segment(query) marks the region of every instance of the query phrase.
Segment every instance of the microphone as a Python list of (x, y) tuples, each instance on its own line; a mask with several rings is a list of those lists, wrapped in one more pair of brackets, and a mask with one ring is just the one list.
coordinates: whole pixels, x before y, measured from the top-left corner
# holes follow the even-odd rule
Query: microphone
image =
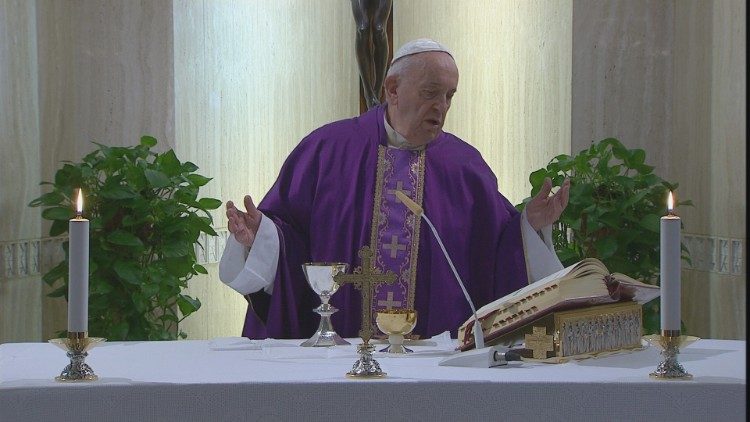
[(432, 223), (424, 213), (423, 209), (416, 203), (399, 190), (395, 190), (395, 194), (409, 209), (413, 213), (417, 216), (423, 218), (429, 226), (437, 241), (452, 271), (468, 302), (473, 313), (474, 319), (473, 331), (476, 348), (481, 349), (485, 347), (484, 342), (484, 338), (480, 322), (477, 315), (475, 307), (473, 303), (443, 244), (441, 239)]
[(448, 357), (442, 360), (437, 364), (440, 366), (447, 366), (462, 367), (485, 368), (508, 365), (509, 361), (522, 361), (522, 352), (517, 349), (510, 349), (499, 346), (486, 347), (488, 348), (476, 349), (459, 353), (453, 356)]

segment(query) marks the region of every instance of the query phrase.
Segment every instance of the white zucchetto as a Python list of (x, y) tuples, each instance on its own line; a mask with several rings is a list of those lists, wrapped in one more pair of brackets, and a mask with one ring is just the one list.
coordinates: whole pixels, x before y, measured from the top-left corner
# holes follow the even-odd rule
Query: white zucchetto
[(422, 38), (407, 42), (395, 53), (391, 61), (391, 65), (399, 59), (411, 55), (424, 52), (437, 51), (444, 52), (453, 57), (453, 54), (443, 45), (431, 39)]

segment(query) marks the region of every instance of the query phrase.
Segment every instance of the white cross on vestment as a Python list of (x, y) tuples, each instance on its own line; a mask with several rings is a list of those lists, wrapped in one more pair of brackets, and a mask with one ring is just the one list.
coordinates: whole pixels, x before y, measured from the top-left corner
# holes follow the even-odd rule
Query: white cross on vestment
[(394, 296), (393, 292), (388, 292), (387, 295), (387, 299), (385, 300), (379, 300), (377, 304), (379, 305), (377, 306), (385, 306), (385, 310), (390, 310), (394, 308), (395, 307), (400, 307), (402, 303), (401, 301), (394, 301), (393, 294)]
[[(411, 192), (412, 191), (406, 190), (404, 190), (402, 181), (398, 181), (397, 184), (396, 189), (391, 189), (387, 190), (387, 194), (391, 195), (395, 195), (395, 191), (400, 191), (406, 195), (409, 196)], [(396, 197), (396, 202), (401, 202), (401, 200)]]
[(406, 251), (406, 245), (398, 243), (398, 235), (392, 235), (391, 243), (383, 245), (382, 248), (390, 250), (390, 258), (396, 258), (399, 251)]

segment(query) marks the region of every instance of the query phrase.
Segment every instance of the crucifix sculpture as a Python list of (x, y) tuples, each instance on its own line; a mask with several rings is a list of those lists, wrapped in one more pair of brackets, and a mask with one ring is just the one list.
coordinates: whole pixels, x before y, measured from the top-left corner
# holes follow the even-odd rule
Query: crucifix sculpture
[(392, 0), (350, 0), (356, 26), (355, 51), (361, 79), (360, 90), (360, 112), (364, 112), (380, 103), (383, 84), (388, 66), (388, 62), (392, 45)]

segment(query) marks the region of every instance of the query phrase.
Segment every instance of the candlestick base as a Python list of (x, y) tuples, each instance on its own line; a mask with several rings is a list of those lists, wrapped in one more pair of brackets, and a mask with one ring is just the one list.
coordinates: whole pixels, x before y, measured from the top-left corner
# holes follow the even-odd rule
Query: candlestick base
[(352, 370), (346, 373), (346, 376), (352, 378), (366, 379), (373, 378), (384, 378), (387, 374), (382, 371), (377, 361), (372, 356), (372, 352), (374, 351), (374, 347), (367, 342), (364, 343), (359, 345), (357, 350), (360, 357), (353, 366)]
[(683, 347), (698, 339), (697, 337), (679, 335), (679, 331), (671, 331), (667, 334), (646, 336), (643, 338), (651, 345), (661, 349), (661, 354), (664, 359), (658, 365), (655, 371), (649, 374), (651, 378), (666, 380), (689, 380), (694, 377), (687, 372), (678, 361), (677, 357), (680, 347)]
[(74, 332), (69, 334), (68, 338), (61, 338), (51, 339), (48, 341), (64, 350), (71, 361), (63, 370), (59, 376), (54, 379), (61, 382), (81, 382), (94, 381), (99, 378), (85, 361), (88, 351), (106, 340), (105, 338), (94, 337), (90, 338), (86, 332)]

